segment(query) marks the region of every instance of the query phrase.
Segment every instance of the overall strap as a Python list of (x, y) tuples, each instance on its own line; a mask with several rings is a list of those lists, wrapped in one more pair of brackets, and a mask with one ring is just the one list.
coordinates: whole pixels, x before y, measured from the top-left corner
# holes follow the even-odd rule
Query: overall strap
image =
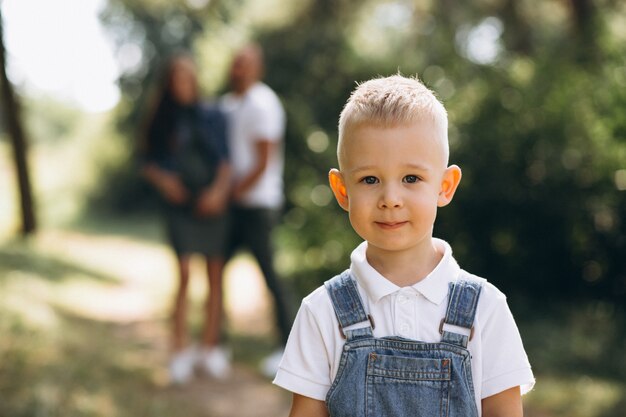
[(324, 283), (326, 289), (331, 299), (335, 313), (339, 322), (339, 330), (343, 337), (348, 341), (360, 338), (368, 338), (373, 337), (373, 322), (370, 316), (366, 314), (355, 282), (350, 275), (349, 270), (347, 270), (342, 273), (329, 280)]
[(441, 321), (439, 330), (442, 335), (442, 342), (453, 344), (466, 348), (469, 341), (473, 336), (473, 325), (483, 282), (460, 279), (455, 282), (449, 282), (449, 297), (446, 317)]

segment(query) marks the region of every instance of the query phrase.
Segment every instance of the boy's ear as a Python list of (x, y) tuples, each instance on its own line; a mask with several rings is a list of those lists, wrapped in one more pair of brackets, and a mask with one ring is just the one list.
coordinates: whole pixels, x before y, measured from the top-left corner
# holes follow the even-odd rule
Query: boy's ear
[(329, 180), (330, 186), (336, 199), (338, 203), (344, 210), (349, 211), (349, 202), (344, 180), (342, 175), (340, 171), (334, 168), (329, 171)]
[(437, 203), (438, 207), (442, 207), (448, 205), (452, 200), (456, 190), (460, 182), (462, 175), (461, 169), (455, 165), (451, 165), (445, 170), (442, 181), (439, 195)]

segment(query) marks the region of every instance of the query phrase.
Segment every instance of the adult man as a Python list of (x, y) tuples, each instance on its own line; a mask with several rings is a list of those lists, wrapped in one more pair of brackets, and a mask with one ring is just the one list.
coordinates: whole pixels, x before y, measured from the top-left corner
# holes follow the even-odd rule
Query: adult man
[[(263, 54), (259, 45), (247, 45), (236, 54), (230, 69), (230, 83), (231, 91), (222, 98), (221, 105), (229, 120), (229, 141), (234, 182), (232, 197), (232, 215), (233, 225), (229, 245), (229, 256), (243, 245), (250, 250), (257, 260), (275, 302), (275, 313), (282, 344), (286, 344), (291, 325), (291, 316), (285, 292), (274, 270), (271, 232), (277, 222), (284, 198), (282, 177), (284, 161), (282, 140), (285, 128), (285, 113), (278, 97), (268, 86), (260, 81), (263, 73)], [(263, 361), (262, 369), (269, 376), (274, 376), (282, 353), (281, 349)]]

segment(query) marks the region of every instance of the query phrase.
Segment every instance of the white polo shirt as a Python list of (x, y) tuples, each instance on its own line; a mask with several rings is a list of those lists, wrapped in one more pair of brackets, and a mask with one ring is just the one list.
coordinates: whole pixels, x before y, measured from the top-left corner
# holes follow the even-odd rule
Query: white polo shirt
[(258, 141), (269, 141), (276, 144), (275, 151), (271, 153), (267, 166), (261, 177), (248, 191), (239, 203), (245, 206), (257, 208), (279, 208), (283, 202), (283, 179), (284, 153), (282, 143), (285, 130), (286, 119), (284, 110), (278, 97), (270, 87), (263, 83), (257, 82), (246, 91), (243, 95), (227, 94), (221, 99), (221, 108), (227, 116), (228, 122), (230, 156), (234, 179), (239, 180), (249, 174), (257, 162), (256, 145)]
[[(350, 271), (356, 282), (366, 312), (372, 315), (375, 323), (374, 337), (398, 336), (430, 343), (442, 341), (438, 325), (446, 313), (447, 303), (448, 283), (458, 279), (461, 269), (453, 258), (450, 246), (442, 240), (434, 239), (435, 243), (444, 253), (441, 261), (429, 275), (415, 285), (407, 287), (398, 287), (376, 271), (366, 260), (367, 242), (363, 242), (352, 252)], [(345, 339), (341, 337), (333, 307), (325, 287), (321, 286), (304, 299), (295, 321), (274, 383), (292, 392), (323, 401), (336, 375)], [(472, 359), (472, 372), (477, 406), (480, 412), (482, 399), (519, 385), (523, 395), (531, 390), (535, 381), (520, 335), (503, 293), (490, 283), (485, 282), (479, 301), (474, 326), (474, 335), (468, 346)]]

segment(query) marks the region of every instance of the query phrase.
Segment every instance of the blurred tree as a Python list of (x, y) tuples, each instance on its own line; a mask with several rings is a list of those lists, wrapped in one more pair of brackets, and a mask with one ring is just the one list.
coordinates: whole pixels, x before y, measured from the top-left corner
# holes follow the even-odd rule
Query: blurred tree
[[(451, 241), (462, 264), (492, 280), (512, 296), (542, 302), (557, 296), (564, 301), (588, 297), (622, 301), (626, 292), (626, 269), (617, 254), (624, 250), (624, 227), (619, 218), (624, 206), (623, 184), (612, 180), (625, 166), (623, 134), (624, 119), (616, 109), (623, 108), (623, 57), (599, 60), (602, 50), (589, 55), (589, 49), (600, 48), (605, 23), (592, 15), (583, 25), (578, 7), (591, 7), (572, 4), (561, 11), (560, 30), (555, 35), (545, 28), (546, 20), (528, 13), (525, 3), (498, 2), (449, 7), (443, 1), (420, 7), (411, 2), (343, 2), (330, 6), (321, 2), (309, 3), (292, 24), (259, 36), (268, 53), (268, 80), (287, 102), (290, 124), (287, 140), (287, 180), (290, 205), (283, 231), (286, 262), (304, 293), (347, 264), (349, 251), (359, 240), (348, 228), (347, 218), (333, 203), (326, 185), (326, 171), (335, 164), (334, 151), (337, 116), (355, 81), (393, 72), (417, 73), (441, 96), (450, 111), (453, 158), (464, 167), (465, 178), (455, 204), (443, 210), (436, 233)], [(376, 46), (383, 45), (386, 51), (370, 49), (366, 38), (357, 39), (362, 24)], [(323, 137), (329, 146), (321, 153), (315, 144)], [(581, 36), (593, 36), (589, 42), (581, 44)], [(545, 33), (545, 37), (533, 37), (530, 33)], [(385, 24), (393, 16), (395, 26)], [(575, 32), (592, 30), (592, 35)]]
[(2, 89), (1, 101), (3, 110), (3, 114), (7, 129), (12, 142), (20, 197), (20, 201), (22, 225), (22, 233), (25, 235), (35, 232), (36, 224), (33, 197), (30, 182), (27, 160), (27, 142), (20, 116), (20, 109), (19, 102), (12, 85), (7, 76), (6, 70), (7, 66), (6, 59), (6, 52), (4, 44), (4, 27), (2, 14), (0, 10), (0, 85)]
[[(122, 40), (141, 39), (139, 63), (121, 79), (129, 103), (139, 102), (155, 56), (173, 45), (188, 45), (202, 55), (207, 45), (225, 55), (247, 38), (256, 38), (266, 50), (267, 70), (266, 81), (279, 93), (287, 109), (286, 162), (287, 208), (279, 234), (281, 245), (279, 267), (304, 293), (348, 265), (350, 251), (360, 240), (350, 229), (347, 217), (334, 203), (325, 176), (335, 164), (336, 127), (338, 115), (355, 83), (380, 74), (416, 74), (441, 97), (449, 111), (452, 161), (461, 165), (465, 176), (453, 205), (442, 210), (434, 233), (450, 241), (462, 266), (493, 281), (515, 300), (571, 302), (583, 299), (605, 299), (620, 305), (626, 296), (626, 265), (621, 258), (626, 251), (624, 215), (626, 208), (626, 36), (622, 29), (626, 14), (623, 4), (609, 0), (534, 1), (482, 0), (473, 2), (390, 0), (303, 1), (294, 6), (287, 0), (176, 3), (148, 0), (111, 0), (109, 22), (122, 22), (116, 30)], [(172, 21), (188, 21), (183, 36), (174, 42), (163, 43)], [(270, 25), (261, 22), (271, 14), (277, 16)], [(204, 4), (200, 9), (188, 4)]]

